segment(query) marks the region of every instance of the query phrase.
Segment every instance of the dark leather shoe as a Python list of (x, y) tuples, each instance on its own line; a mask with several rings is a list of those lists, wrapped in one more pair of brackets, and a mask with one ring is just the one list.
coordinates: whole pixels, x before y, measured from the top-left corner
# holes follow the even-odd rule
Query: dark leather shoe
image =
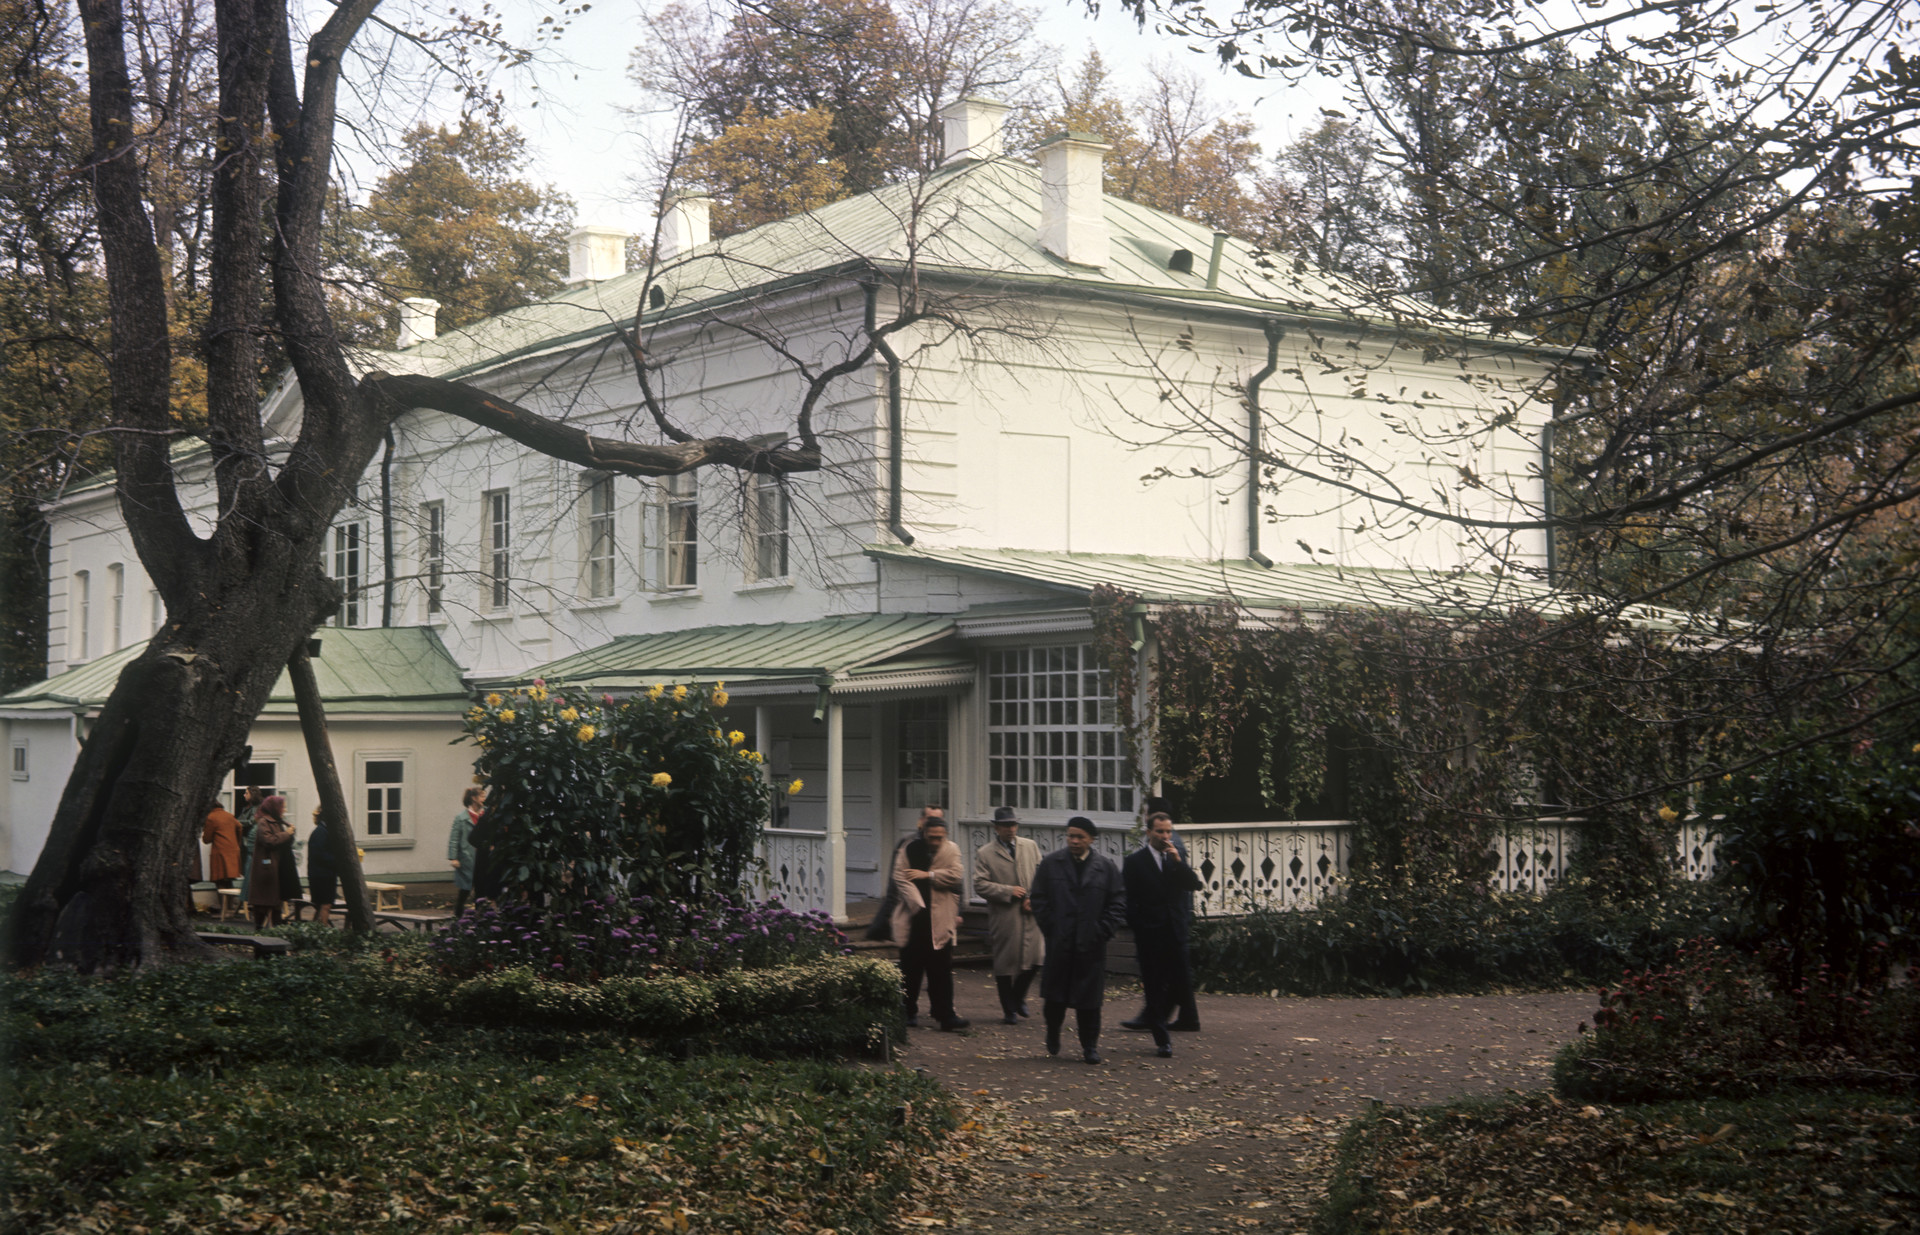
[(905, 1015), (905, 1022), (908, 1027), (919, 1027), (920, 1021), (917, 1012), (907, 1012)]
[(1104, 1061), (1097, 1049), (1093, 1048), (1088, 1048), (1083, 1053), (1084, 1062), (1090, 1065), (1098, 1065)]
[(1174, 1052), (1171, 1044), (1166, 1044), (1158, 1047), (1156, 1053), (1158, 1057), (1165, 1058), (1171, 1058)]
[(1144, 1032), (1152, 1029), (1149, 1021), (1145, 1019), (1135, 1019), (1121, 1022), (1121, 1027), (1131, 1031)]
[(1059, 1031), (1049, 1031), (1046, 1036), (1045, 1043), (1046, 1051), (1049, 1056), (1058, 1056), (1061, 1048), (1061, 1037)]
[(1018, 1003), (1016, 1010), (1019, 1018), (1029, 1018), (1030, 1015), (1028, 1003), (1023, 1000)]
[(1185, 1032), (1198, 1032), (1201, 1028), (1200, 1024), (1196, 1021), (1176, 1021), (1169, 1025), (1170, 1030)]
[(1002, 1018), (1002, 1023), (1009, 1025), (1017, 1025), (1019, 1021), (1019, 1017), (1013, 1012), (1006, 1012)]
[(954, 1031), (970, 1027), (970, 1021), (965, 1018), (954, 1016), (945, 1019), (940, 1022), (940, 1028), (944, 1031)]

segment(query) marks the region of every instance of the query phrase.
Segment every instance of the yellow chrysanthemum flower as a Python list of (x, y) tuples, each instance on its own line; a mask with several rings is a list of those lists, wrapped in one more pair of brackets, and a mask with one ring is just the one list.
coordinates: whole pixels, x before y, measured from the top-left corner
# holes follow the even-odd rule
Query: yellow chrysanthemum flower
[(731, 745), (737, 746), (743, 743), (745, 739), (745, 734), (741, 731), (735, 730), (728, 734), (728, 739)]
[(579, 741), (584, 743), (592, 740), (596, 735), (597, 731), (593, 725), (583, 725), (578, 730), (576, 735)]
[(804, 788), (804, 782), (800, 779), (794, 779), (788, 787), (788, 791), (789, 795), (796, 795)]
[(466, 716), (469, 721), (477, 721), (485, 715), (484, 709), (477, 706), (467, 711)]
[(515, 720), (516, 714), (513, 709), (504, 709), (499, 714), (499, 719), (503, 722), (511, 723)]
[(562, 710), (559, 714), (559, 718), (562, 722), (571, 723), (579, 719), (579, 712), (575, 709), (570, 707)]
[(753, 762), (757, 763), (762, 762), (764, 757), (761, 752), (756, 750), (746, 752), (746, 757)]
[(476, 734), (476, 741), (480, 746), (485, 747), (489, 745), (491, 741), (490, 735), (484, 733)]
[(530, 700), (536, 703), (543, 702), (548, 696), (548, 691), (544, 687), (536, 686), (531, 688), (527, 691), (527, 695)]
[(730, 697), (724, 689), (716, 689), (712, 695), (712, 702), (715, 707), (726, 707)]
[(662, 684), (653, 684), (646, 693), (648, 698), (655, 700), (659, 699), (665, 690)]
[(670, 774), (665, 772), (654, 773), (652, 780), (652, 784), (656, 787), (664, 787), (669, 786), (672, 782), (672, 778)]
[(686, 686), (684, 684), (675, 686), (672, 692), (672, 696), (675, 701), (682, 701), (687, 697), (688, 691)]
[(502, 704), (503, 700), (502, 696), (497, 693), (489, 693), (485, 699), (486, 706), (490, 708), (498, 707)]

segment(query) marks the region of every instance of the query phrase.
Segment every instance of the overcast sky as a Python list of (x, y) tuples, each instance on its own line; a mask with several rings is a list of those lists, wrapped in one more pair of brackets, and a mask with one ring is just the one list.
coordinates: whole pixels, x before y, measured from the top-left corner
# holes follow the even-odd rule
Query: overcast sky
[[(558, 46), (571, 65), (551, 67), (539, 75), (540, 90), (518, 89), (510, 96), (512, 117), (526, 135), (535, 158), (532, 178), (555, 185), (578, 202), (581, 222), (644, 231), (650, 226), (651, 211), (631, 180), (643, 160), (644, 124), (620, 110), (645, 101), (627, 77), (627, 61), (641, 34), (639, 0), (599, 0), (591, 11), (577, 18)], [(1090, 46), (1100, 49), (1122, 87), (1155, 57), (1166, 57), (1203, 75), (1224, 112), (1245, 112), (1258, 123), (1268, 153), (1315, 119), (1320, 102), (1278, 83), (1263, 83), (1221, 71), (1212, 57), (1191, 51), (1178, 40), (1139, 30), (1112, 5), (1096, 19), (1076, 0), (1043, 0), (1038, 4), (1046, 39), (1060, 50), (1063, 65), (1075, 65)], [(501, 5), (510, 21), (530, 9), (516, 0)]]

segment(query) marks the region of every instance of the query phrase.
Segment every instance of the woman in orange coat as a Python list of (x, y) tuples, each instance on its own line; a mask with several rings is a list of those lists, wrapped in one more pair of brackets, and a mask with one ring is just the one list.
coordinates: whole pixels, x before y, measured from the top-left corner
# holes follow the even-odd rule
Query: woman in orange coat
[(210, 848), (210, 878), (218, 888), (229, 888), (241, 875), (240, 823), (236, 817), (224, 809), (216, 799), (205, 819), (202, 839)]

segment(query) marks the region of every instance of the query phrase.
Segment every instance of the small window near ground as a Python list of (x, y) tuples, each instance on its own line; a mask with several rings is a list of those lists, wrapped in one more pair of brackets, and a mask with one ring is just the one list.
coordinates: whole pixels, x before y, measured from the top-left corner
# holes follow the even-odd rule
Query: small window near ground
[(28, 744), (23, 740), (15, 740), (11, 747), (11, 777), (17, 781), (25, 781), (29, 779)]

